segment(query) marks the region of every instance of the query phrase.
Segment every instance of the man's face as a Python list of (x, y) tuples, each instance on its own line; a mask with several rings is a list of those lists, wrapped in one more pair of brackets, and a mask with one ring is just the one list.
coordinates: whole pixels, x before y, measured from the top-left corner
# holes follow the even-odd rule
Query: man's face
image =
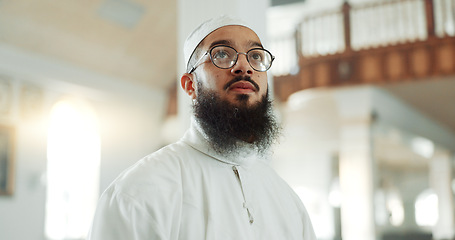
[[(232, 68), (226, 69), (217, 68), (212, 62), (208, 53), (201, 62), (194, 72), (196, 80), (205, 89), (216, 93), (221, 100), (225, 100), (234, 105), (244, 105), (251, 106), (261, 101), (267, 91), (267, 72), (259, 72), (253, 69), (248, 62), (245, 54), (239, 54), (237, 62)], [(241, 26), (226, 26), (216, 30), (207, 36), (202, 42), (200, 47), (203, 53), (218, 45), (227, 45), (234, 48), (239, 52), (245, 53), (253, 48), (263, 47), (257, 35), (251, 29)], [(250, 78), (252, 82), (245, 80), (246, 76)]]

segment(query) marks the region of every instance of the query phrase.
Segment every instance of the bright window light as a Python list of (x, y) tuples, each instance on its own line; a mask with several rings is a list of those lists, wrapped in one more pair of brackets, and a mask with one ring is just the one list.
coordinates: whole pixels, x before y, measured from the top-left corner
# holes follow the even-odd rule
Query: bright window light
[(332, 182), (329, 194), (329, 202), (332, 207), (338, 208), (341, 206), (342, 202), (342, 197), (340, 187), (339, 178), (335, 178)]
[(433, 156), (434, 152), (434, 146), (433, 142), (425, 138), (421, 137), (416, 137), (411, 140), (411, 147), (414, 152), (426, 158), (430, 158)]
[(55, 104), (51, 112), (48, 136), (47, 155), (48, 159), (47, 170), (47, 193), (45, 230), (47, 239), (57, 240), (68, 239), (85, 239), (88, 230), (92, 219), (99, 193), (100, 137), (97, 118), (89, 105), (79, 101), (71, 100), (64, 100)]
[(438, 210), (438, 197), (432, 189), (428, 189), (419, 194), (415, 203), (415, 217), (417, 225), (430, 227), (436, 225), (439, 217)]
[(389, 191), (386, 202), (387, 207), (390, 217), (389, 219), (390, 223), (394, 226), (399, 226), (403, 224), (404, 220), (404, 208), (402, 199), (400, 193), (394, 189)]
[(310, 188), (303, 186), (296, 185), (292, 187), (295, 192), (304, 204), (311, 218), (313, 225), (315, 233), (318, 239), (332, 239), (335, 235), (335, 227), (332, 221), (328, 221), (328, 219), (333, 219), (332, 210), (330, 206), (327, 201), (328, 200), (324, 201), (327, 195), (322, 192), (318, 192)]

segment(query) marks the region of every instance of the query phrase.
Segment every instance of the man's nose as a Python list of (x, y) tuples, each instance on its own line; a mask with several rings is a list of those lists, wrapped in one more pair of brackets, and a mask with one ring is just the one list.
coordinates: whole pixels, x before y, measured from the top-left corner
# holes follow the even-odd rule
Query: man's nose
[(231, 70), (231, 73), (235, 75), (252, 75), (254, 71), (248, 61), (247, 56), (245, 53), (239, 53), (238, 56), (238, 58), (236, 63)]

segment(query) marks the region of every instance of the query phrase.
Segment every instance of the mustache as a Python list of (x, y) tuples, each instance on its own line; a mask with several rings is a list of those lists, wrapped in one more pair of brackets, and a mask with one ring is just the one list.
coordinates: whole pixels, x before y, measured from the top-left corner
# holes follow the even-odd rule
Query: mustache
[(224, 85), (224, 90), (226, 90), (233, 84), (240, 81), (245, 81), (250, 82), (259, 92), (260, 88), (259, 85), (255, 82), (248, 76), (238, 76), (236, 77)]

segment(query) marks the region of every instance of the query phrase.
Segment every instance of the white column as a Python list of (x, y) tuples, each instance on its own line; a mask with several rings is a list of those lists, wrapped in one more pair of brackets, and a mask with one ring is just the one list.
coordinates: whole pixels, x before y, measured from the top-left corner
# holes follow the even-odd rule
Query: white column
[(181, 126), (182, 131), (186, 130), (189, 125), (189, 120), (191, 113), (191, 103), (188, 96), (181, 90), (180, 83), (180, 78), (185, 70), (185, 64), (183, 58), (183, 45), (185, 40), (189, 33), (201, 23), (210, 18), (225, 14), (236, 16), (241, 18), (250, 24), (260, 37), (262, 42), (266, 42), (267, 37), (266, 20), (266, 12), (269, 5), (269, 0), (233, 0), (229, 1), (219, 0), (178, 0), (177, 5), (178, 22), (177, 60), (177, 70), (178, 108), (179, 121)]
[(374, 185), (373, 171), (374, 165), (371, 140), (371, 122), (368, 116), (361, 119), (357, 119), (345, 120), (341, 127), (340, 140), (340, 177), (340, 188), (342, 195), (341, 215), (342, 231), (342, 238), (348, 240), (375, 240), (375, 234), (374, 211), (373, 203)]
[(451, 160), (452, 157), (448, 151), (440, 151), (436, 151), (430, 162), (430, 171), (429, 175), (430, 179), (430, 185), (438, 197), (438, 213), (439, 217), (436, 224), (433, 228), (433, 235), (434, 239), (453, 239), (455, 235), (454, 210), (453, 198), (451, 186), (452, 178), (452, 167)]
[(340, 170), (339, 175), (342, 198), (341, 211), (341, 226), (342, 238), (345, 240), (376, 240), (376, 233), (374, 217), (374, 191), (375, 183), (373, 150), (372, 145), (372, 101), (374, 92), (372, 88), (347, 88), (335, 91), (341, 121), (340, 130), (339, 166)]

